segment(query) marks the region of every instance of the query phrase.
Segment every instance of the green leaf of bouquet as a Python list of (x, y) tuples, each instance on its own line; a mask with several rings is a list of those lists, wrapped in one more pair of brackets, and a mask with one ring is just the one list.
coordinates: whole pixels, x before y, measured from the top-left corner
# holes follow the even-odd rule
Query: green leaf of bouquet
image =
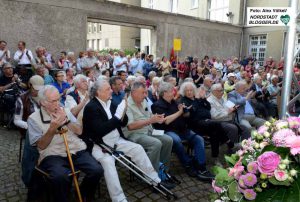
[(234, 178), (229, 176), (228, 175), (228, 170), (217, 166), (215, 166), (212, 168), (212, 172), (216, 175), (215, 180), (217, 182), (215, 182), (217, 186), (223, 186), (228, 185), (232, 180), (233, 182)]
[(278, 181), (274, 176), (270, 178), (269, 177), (269, 182), (273, 184), (273, 185), (277, 185), (290, 186), (290, 182), (288, 180), (282, 181)]
[(263, 190), (263, 192), (257, 193), (257, 198), (256, 196), (255, 202), (299, 202), (300, 200), (300, 178), (299, 178), (291, 184), (292, 185), (287, 187), (285, 186), (275, 186), (267, 187), (269, 188)]
[(242, 194), (240, 193), (238, 189), (238, 185), (236, 181), (234, 181), (229, 185), (228, 190), (228, 195), (232, 202), (233, 201), (239, 201), (240, 199), (241, 197), (242, 199)]
[(281, 156), (281, 158), (285, 158), (290, 152), (290, 149), (285, 147), (276, 147), (273, 145), (268, 145), (265, 147), (264, 148), (261, 153), (263, 153), (267, 151), (271, 151), (275, 152)]
[(234, 166), (236, 164), (237, 160), (235, 160), (235, 158), (232, 154), (232, 156), (225, 155), (224, 157), (227, 163), (231, 165), (229, 166)]

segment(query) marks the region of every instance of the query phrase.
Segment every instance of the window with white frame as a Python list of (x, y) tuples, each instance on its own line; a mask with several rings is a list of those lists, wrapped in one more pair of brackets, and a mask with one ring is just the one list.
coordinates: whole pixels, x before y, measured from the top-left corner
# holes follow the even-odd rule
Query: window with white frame
[[(296, 37), (295, 52), (296, 54), (297, 52), (300, 48), (300, 34), (297, 34)], [(295, 62), (298, 63), (300, 62), (300, 53), (298, 53), (296, 57)]]
[(148, 3), (149, 8), (152, 9), (154, 8), (154, 0), (149, 0)]
[(170, 12), (175, 13), (179, 12), (178, 11), (178, 0), (170, 0)]
[(210, 0), (210, 4), (208, 12), (209, 12), (209, 19), (212, 20), (224, 22), (228, 22), (228, 18), (226, 14), (229, 12), (229, 0)]
[(93, 33), (96, 33), (97, 27), (97, 23), (93, 23)]
[(259, 65), (262, 66), (264, 65), (264, 61), (266, 56), (266, 51), (267, 35), (251, 35), (250, 38), (249, 54), (253, 56), (254, 59), (256, 59)]
[(101, 24), (98, 24), (97, 28), (99, 29), (97, 29), (98, 33), (100, 33), (102, 29)]
[(191, 0), (191, 9), (194, 9), (199, 7), (199, 0)]
[(91, 23), (88, 23), (88, 33), (91, 33), (92, 31), (92, 27)]

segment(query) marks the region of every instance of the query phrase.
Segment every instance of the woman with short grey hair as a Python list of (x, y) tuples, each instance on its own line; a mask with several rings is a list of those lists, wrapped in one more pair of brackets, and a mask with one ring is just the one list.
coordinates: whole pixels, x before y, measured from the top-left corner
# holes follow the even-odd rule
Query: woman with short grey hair
[[(206, 169), (205, 162), (205, 154), (204, 141), (201, 136), (196, 134), (187, 128), (187, 125), (183, 116), (185, 106), (181, 104), (179, 105), (175, 102), (174, 98), (173, 89), (173, 85), (167, 82), (162, 82), (160, 85), (158, 92), (159, 92), (159, 100), (152, 105), (151, 108), (153, 113), (161, 114), (165, 114), (165, 121), (160, 124), (153, 124), (154, 128), (161, 130), (164, 130), (166, 135), (170, 136), (173, 140), (173, 149), (180, 161), (183, 166), (186, 170), (187, 174), (192, 177), (196, 177), (200, 180), (204, 181), (213, 179), (213, 175)], [(185, 151), (182, 144), (182, 140), (186, 140), (193, 146), (195, 159), (194, 158), (194, 162)]]

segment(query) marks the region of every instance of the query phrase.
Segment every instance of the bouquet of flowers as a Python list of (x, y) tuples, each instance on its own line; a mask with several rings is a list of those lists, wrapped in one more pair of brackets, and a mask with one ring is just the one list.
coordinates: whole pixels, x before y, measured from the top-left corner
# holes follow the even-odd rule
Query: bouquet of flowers
[(242, 149), (230, 156), (225, 156), (225, 159), (230, 168), (226, 169), (219, 167), (214, 167), (213, 171), (216, 175), (215, 180), (211, 183), (215, 193), (212, 196), (212, 200), (216, 202), (227, 201), (271, 201), (286, 202), (300, 201), (300, 178), (296, 177), (300, 169), (299, 159), (300, 149), (300, 118), (296, 117), (290, 117), (285, 120), (271, 120), (267, 122), (257, 130), (251, 132), (251, 138), (242, 141)]

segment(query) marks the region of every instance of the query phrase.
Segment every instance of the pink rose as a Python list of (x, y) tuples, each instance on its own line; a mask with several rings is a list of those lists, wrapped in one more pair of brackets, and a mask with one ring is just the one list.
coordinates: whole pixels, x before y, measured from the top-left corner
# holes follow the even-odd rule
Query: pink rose
[(223, 189), (215, 185), (215, 180), (212, 181), (212, 186), (215, 192), (217, 193), (221, 193), (222, 190)]
[(286, 171), (276, 169), (274, 173), (276, 180), (281, 181), (283, 181), (287, 180), (289, 176), (288, 175)]
[(295, 155), (300, 153), (300, 136), (289, 136), (288, 138), (287, 136), (286, 142), (286, 146), (289, 147), (290, 147), (291, 151), (290, 149), (291, 154)]
[(277, 153), (270, 151), (269, 151), (260, 155), (257, 160), (258, 168), (259, 172), (273, 177), (275, 169), (277, 168), (280, 162), (280, 157)]

